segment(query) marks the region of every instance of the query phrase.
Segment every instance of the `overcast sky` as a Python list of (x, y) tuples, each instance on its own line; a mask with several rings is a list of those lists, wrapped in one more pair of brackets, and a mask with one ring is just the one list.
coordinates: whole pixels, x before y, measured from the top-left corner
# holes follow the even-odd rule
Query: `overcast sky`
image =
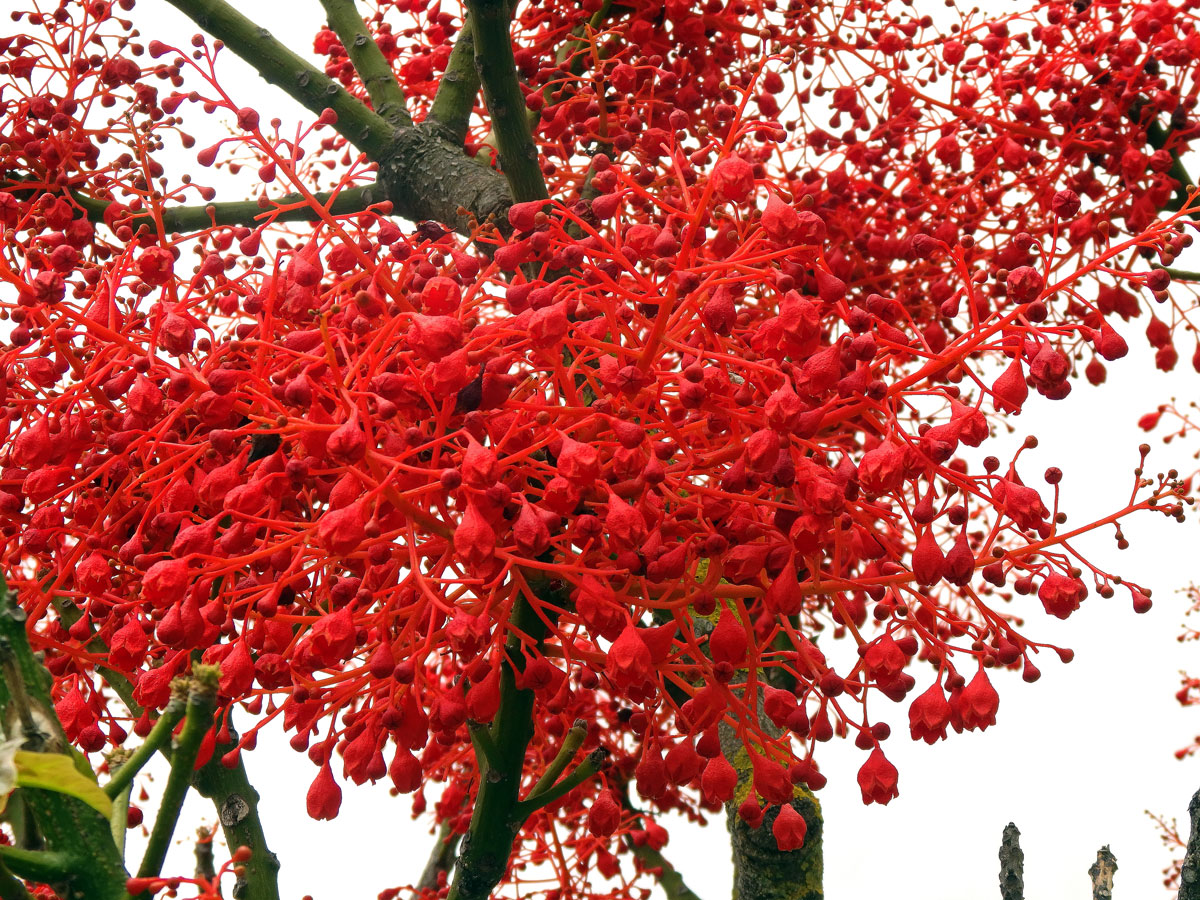
[[(1200, 667), (1194, 646), (1176, 643), (1186, 599), (1175, 591), (1196, 575), (1200, 530), (1146, 514), (1123, 526), (1132, 548), (1118, 553), (1110, 531), (1078, 543), (1099, 566), (1155, 588), (1154, 609), (1136, 617), (1124, 590), (1108, 601), (1093, 594), (1065, 624), (1039, 613), (1035, 598), (1019, 598), (1030, 614), (1025, 634), (1074, 647), (1077, 658), (1067, 667), (1045, 654), (1037, 659), (1044, 677), (1032, 686), (1007, 673), (995, 679), (1001, 698), (997, 725), (985, 732), (956, 735), (932, 747), (909, 740), (905, 704), (892, 709), (893, 735), (883, 749), (900, 770), (900, 796), (887, 807), (863, 807), (854, 776), (865, 754), (836, 739), (819, 758), (830, 784), (819, 794), (825, 810), (825, 891), (832, 900), (885, 894), (894, 900), (956, 900), (997, 897), (998, 849), (1002, 828), (1012, 820), (1022, 831), (1028, 900), (1090, 898), (1088, 870), (1100, 845), (1109, 844), (1117, 857), (1116, 898), (1166, 898), (1160, 871), (1169, 861), (1145, 808), (1186, 819), (1187, 802), (1200, 784), (1200, 764), (1174, 760), (1173, 751), (1200, 730), (1200, 714), (1182, 710), (1173, 698), (1182, 666)], [(383, 789), (346, 786), (341, 816), (333, 822), (312, 822), (305, 813), (305, 791), (316, 769), (276, 734), (265, 734), (246, 764), (261, 793), (268, 838), (282, 859), (282, 894), (289, 900), (365, 900), (386, 887), (416, 880), (430, 845), (429, 820), (410, 821), (408, 798), (391, 799)], [(1034, 485), (1047, 465), (1063, 468), (1062, 505), (1075, 525), (1119, 509), (1128, 496), (1140, 440), (1135, 419), (1172, 393), (1195, 397), (1200, 378), (1187, 365), (1193, 347), (1180, 345), (1181, 371), (1169, 377), (1156, 372), (1142, 336), (1145, 319), (1123, 329), (1133, 350), (1128, 358), (1109, 365), (1109, 384), (1099, 391), (1081, 383), (1067, 400), (1054, 403), (1035, 396), (1014, 424), (1013, 448), (1030, 432), (1042, 439), (1039, 449), (1023, 454), (1021, 470)], [(729, 897), (731, 870), (723, 820), (704, 828), (668, 821), (672, 839), (665, 852), (704, 900)], [(288, 119), (299, 114), (286, 97), (262, 84), (251, 70), (226, 53), (221, 81), (237, 102)], [(263, 19), (282, 41), (305, 52), (322, 17), (316, 0), (249, 6), (250, 15), (285, 10)], [(195, 27), (161, 0), (142, 0), (132, 13), (144, 36), (186, 47)], [(1151, 453), (1150, 472), (1175, 467), (1190, 472), (1190, 447), (1173, 445)], [(211, 806), (192, 796), (178, 835), (189, 836), (195, 824), (212, 819)], [(190, 848), (181, 845), (167, 871), (191, 871)], [(180, 158), (180, 171), (196, 170), (191, 156)], [(196, 108), (181, 109), (190, 129)]]

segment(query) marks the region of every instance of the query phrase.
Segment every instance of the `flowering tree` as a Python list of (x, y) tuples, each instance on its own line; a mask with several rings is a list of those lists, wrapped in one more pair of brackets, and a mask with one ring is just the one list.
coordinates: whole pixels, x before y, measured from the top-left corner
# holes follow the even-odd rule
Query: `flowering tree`
[[(344, 782), (387, 781), (421, 813), (434, 783), (440, 840), (417, 889), (477, 900), (541, 866), (552, 884), (521, 884), (521, 894), (627, 896), (647, 874), (677, 900), (693, 897), (665, 857), (661, 812), (728, 813), (740, 900), (821, 895), (820, 751), (835, 735), (853, 741), (864, 803), (887, 803), (899, 790), (880, 706), (906, 705), (911, 738), (927, 742), (996, 723), (998, 671), (1037, 680), (1041, 643), (1026, 618), (1069, 616), (1091, 592), (1149, 609), (1149, 592), (1078, 555), (1072, 539), (1146, 509), (1183, 519), (1187, 484), (1137, 469), (1128, 501), (1099, 521), (1068, 529), (1051, 468), (1041, 489), (1015, 456), (986, 455), (996, 428), (1031, 403), (1066, 398), (1077, 369), (1095, 384), (1126, 350), (1122, 325), (1157, 300), (1147, 335), (1167, 369), (1191, 307), (1169, 284), (1195, 203), (1179, 156), (1198, 133), (1194, 2), (1049, 1), (999, 18), (871, 0), (541, 3), (326, 0), (316, 68), (223, 0), (170, 0), (203, 34), (140, 36), (132, 0), (62, 0), (56, 8), (13, 13), (17, 33), (0, 39), (0, 314), (10, 323), (0, 355), (0, 491), (9, 597), (0, 616), (10, 826), (0, 844), (0, 895), (125, 898), (191, 883), (208, 897), (232, 868), (237, 898), (277, 898), (276, 871), (241, 758), (275, 719), (315, 764), (307, 809), (318, 820), (337, 816)], [(161, 871), (184, 795), (191, 787), (215, 801), (232, 859), (189, 880)], [(288, 135), (217, 77), (232, 52), (313, 113), (309, 127)], [(124, 860), (124, 830), (143, 819), (128, 793), (140, 767), (159, 751), (171, 767), (140, 864)], [(202, 183), (206, 167), (247, 182), (254, 199), (224, 196)], [(196, 151), (191, 122), (222, 113), (229, 134)]]

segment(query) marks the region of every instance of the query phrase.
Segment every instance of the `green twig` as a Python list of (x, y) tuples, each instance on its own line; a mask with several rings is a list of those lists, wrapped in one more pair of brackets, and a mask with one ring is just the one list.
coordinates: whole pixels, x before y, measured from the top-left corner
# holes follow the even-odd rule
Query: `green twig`
[(202, 740), (212, 724), (219, 670), (215, 667), (197, 664), (194, 668), (188, 694), (184, 725), (172, 755), (171, 766), (157, 815), (137, 877), (150, 878), (160, 875), (192, 776)]
[(468, 12), (456, 40), (427, 118), (436, 124), (442, 136), (449, 142), (460, 145), (465, 141), (480, 86), (479, 76), (475, 68), (475, 56), (474, 33), (471, 16)]
[(589, 780), (606, 767), (608, 763), (608, 751), (603, 748), (598, 748), (590, 753), (585, 760), (568, 775), (548, 789), (532, 795), (518, 804), (517, 813), (522, 822), (534, 812), (557, 801), (580, 785)]
[(467, 5), (473, 27), (475, 60), (500, 159), (500, 166), (509, 184), (515, 203), (549, 199), (539, 162), (537, 148), (531, 136), (524, 98), (520, 88), (510, 36), (510, 13), (505, 0), (468, 0)]
[(412, 119), (407, 110), (404, 94), (378, 44), (370, 35), (356, 9), (354, 0), (321, 0), (329, 23), (338, 36), (366, 90), (376, 113), (395, 127), (411, 125)]
[(535, 797), (553, 786), (565, 769), (574, 759), (587, 736), (587, 722), (582, 719), (577, 719), (564, 737), (562, 746), (555, 758), (529, 793), (530, 798)]
[(160, 748), (168, 743), (176, 726), (184, 716), (186, 707), (186, 699), (177, 695), (173, 695), (143, 743), (114, 771), (110, 780), (102, 788), (110, 798), (114, 798), (126, 788), (141, 769)]
[(338, 120), (334, 127), (352, 144), (375, 160), (383, 156), (392, 138), (393, 127), (338, 84), (281, 43), (265, 28), (253, 22), (223, 0), (167, 0), (213, 37), (220, 40), (235, 54), (254, 67), (267, 82), (281, 89), (311, 112), (319, 115), (326, 109), (333, 109)]

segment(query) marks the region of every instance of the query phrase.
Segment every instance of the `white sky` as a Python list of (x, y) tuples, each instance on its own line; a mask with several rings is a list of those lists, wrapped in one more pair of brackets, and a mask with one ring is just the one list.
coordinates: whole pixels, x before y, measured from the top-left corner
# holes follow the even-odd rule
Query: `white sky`
[[(900, 770), (900, 796), (887, 807), (863, 807), (854, 775), (866, 755), (836, 738), (819, 758), (830, 784), (824, 789), (826, 894), (833, 899), (886, 893), (896, 900), (965, 900), (997, 897), (998, 849), (1002, 828), (1012, 820), (1022, 832), (1028, 900), (1091, 897), (1087, 871), (1099, 846), (1109, 843), (1118, 860), (1117, 898), (1166, 898), (1159, 873), (1169, 860), (1145, 808), (1186, 820), (1188, 800), (1200, 783), (1200, 764), (1176, 761), (1171, 753), (1200, 729), (1200, 715), (1180, 708), (1174, 699), (1181, 667), (1200, 668), (1192, 647), (1175, 642), (1186, 601), (1175, 591), (1195, 576), (1196, 526), (1144, 515), (1123, 526), (1133, 547), (1119, 554), (1109, 531), (1078, 545), (1093, 550), (1093, 562), (1156, 589), (1151, 613), (1135, 617), (1125, 590), (1107, 602), (1093, 594), (1066, 624), (1042, 615), (1035, 598), (1017, 598), (1030, 614), (1026, 634), (1074, 647), (1077, 659), (1067, 667), (1045, 654), (1038, 660), (1044, 677), (1032, 686), (1007, 673), (995, 681), (1001, 697), (997, 726), (928, 747), (907, 737), (906, 703), (892, 708), (893, 735), (883, 749)], [(429, 821), (410, 822), (408, 798), (391, 799), (382, 788), (345, 786), (342, 813), (334, 822), (313, 822), (305, 814), (305, 793), (316, 769), (276, 733), (263, 735), (258, 749), (246, 757), (252, 781), (259, 787), (268, 839), (282, 860), (281, 888), (288, 900), (364, 900), (384, 888), (416, 880), (430, 848)], [(1135, 419), (1174, 392), (1194, 397), (1197, 377), (1187, 364), (1192, 347), (1180, 345), (1181, 371), (1169, 377), (1156, 372), (1142, 336), (1145, 318), (1122, 331), (1133, 349), (1128, 358), (1109, 365), (1109, 384), (1099, 391), (1080, 382), (1066, 402), (1031, 399), (1012, 446), (1030, 432), (1042, 439), (1038, 450), (1024, 454), (1021, 470), (1032, 485), (1049, 464), (1064, 469), (1063, 507), (1077, 525), (1122, 507), (1128, 495), (1141, 435)], [(703, 828), (666, 820), (673, 838), (664, 852), (704, 900), (729, 897), (731, 869), (724, 821)], [(291, 48), (307, 53), (323, 15), (316, 0), (248, 5)], [(252, 70), (225, 53), (222, 82), (237, 102), (286, 119), (297, 115), (295, 106), (280, 93), (262, 84)], [(142, 0), (132, 13), (144, 36), (186, 48), (195, 27), (165, 3)], [(1170, 446), (1151, 453), (1149, 471), (1190, 470), (1187, 446)], [(188, 839), (195, 824), (214, 819), (208, 802), (191, 796), (177, 835)], [(165, 871), (190, 872), (190, 845), (179, 845)], [(180, 111), (191, 131), (197, 110), (186, 105)], [(193, 157), (183, 156), (176, 175), (195, 168)]]

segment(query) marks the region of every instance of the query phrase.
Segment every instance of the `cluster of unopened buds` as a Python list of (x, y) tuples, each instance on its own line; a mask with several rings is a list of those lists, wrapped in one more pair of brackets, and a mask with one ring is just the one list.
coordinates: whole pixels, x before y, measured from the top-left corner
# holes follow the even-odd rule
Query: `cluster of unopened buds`
[[(179, 85), (214, 59), (202, 40), (191, 55), (110, 37), (103, 65), (55, 93), (23, 89), (0, 106), (0, 227), (13, 251), (0, 260), (0, 314), (10, 326), (0, 353), (0, 497), (7, 568), (56, 680), (58, 714), (72, 742), (93, 753), (145, 733), (194, 656), (221, 666), (221, 712), (199, 764), (220, 744), (229, 765), (276, 719), (317, 768), (307, 808), (319, 820), (338, 814), (342, 780), (387, 781), (424, 811), (426, 785), (442, 782), (435, 814), (465, 832), (479, 778), (471, 732), (496, 718), (508, 679), (532, 697), (527, 787), (552, 763), (577, 719), (587, 723), (582, 751), (606, 750), (607, 765), (552, 811), (588, 863), (613, 872), (612, 836), (661, 844), (660, 811), (711, 812), (730, 802), (751, 826), (780, 804), (771, 827), (781, 849), (802, 847), (807, 825), (790, 801), (826, 783), (813, 754), (837, 735), (866, 755), (857, 776), (864, 802), (886, 803), (899, 793), (878, 698), (907, 704), (910, 737), (927, 743), (997, 722), (997, 669), (1038, 679), (1037, 653), (1072, 654), (1023, 633), (1031, 610), (1066, 620), (1091, 592), (1148, 610), (1151, 592), (1079, 557), (1070, 541), (1147, 509), (1182, 519), (1190, 483), (1138, 476), (1128, 503), (1100, 520), (1067, 530), (1054, 467), (1035, 488), (1012, 457), (982, 456), (997, 422), (1070, 392), (1077, 359), (1095, 385), (1128, 349), (1118, 327), (1168, 291), (1169, 273), (1130, 260), (1182, 254), (1195, 201), (1158, 218), (1178, 186), (1133, 114), (1131, 98), (1144, 93), (1190, 137), (1194, 27), (1178, 8), (1126, 48), (1070, 4), (1047, 3), (1044, 20), (968, 25), (943, 41), (915, 14), (859, 36), (890, 113), (872, 111), (867, 81), (810, 91), (830, 102), (832, 135), (781, 96), (784, 82), (832, 51), (827, 24), (791, 3), (785, 28), (771, 24), (775, 4), (715, 4), (697, 23), (667, 3), (671, 30), (640, 10), (621, 12), (625, 49), (592, 30), (565, 63), (542, 67), (545, 46), (576, 26), (577, 11), (535, 5), (519, 15), (517, 56), (553, 202), (520, 203), (463, 237), (432, 223), (401, 229), (386, 201), (344, 214), (307, 196), (308, 226), (264, 200), (261, 223), (211, 224), (185, 236), (163, 223), (175, 200), (202, 189), (188, 182), (166, 203), (153, 149), (177, 130), (184, 102), (229, 113), (239, 132), (198, 153), (201, 166), (256, 164), (261, 181), (300, 189), (347, 150), (330, 115), (292, 142), (216, 86), (159, 97), (152, 79)], [(458, 22), (423, 4), (392, 4), (422, 14), (417, 46), (384, 48), (421, 103)], [(956, 73), (956, 119), (886, 60), (912, 48), (930, 79)], [(1122, 74), (1084, 81), (1085, 58), (1043, 65), (1070, 30)], [(125, 104), (125, 125), (87, 127), (74, 112), (84, 90)], [(1171, 368), (1183, 313), (1146, 330), (1160, 368)], [(127, 678), (136, 719), (102, 687), (98, 666)], [(336, 78), (346, 74), (344, 49), (324, 31), (316, 43)], [(671, 42), (701, 25), (712, 53), (702, 58)], [(359, 187), (368, 167), (351, 161), (334, 194)], [(254, 718), (235, 741), (227, 711), (238, 704)], [(174, 891), (188, 879), (152, 879), (129, 891)], [(528, 828), (531, 860), (551, 854), (545, 835)], [(1172, 76), (1150, 74), (1142, 57), (1151, 46)], [(746, 749), (748, 773), (731, 763), (729, 740)], [(971, 75), (996, 71), (996, 94)], [(487, 157), (482, 132), (467, 145)]]

